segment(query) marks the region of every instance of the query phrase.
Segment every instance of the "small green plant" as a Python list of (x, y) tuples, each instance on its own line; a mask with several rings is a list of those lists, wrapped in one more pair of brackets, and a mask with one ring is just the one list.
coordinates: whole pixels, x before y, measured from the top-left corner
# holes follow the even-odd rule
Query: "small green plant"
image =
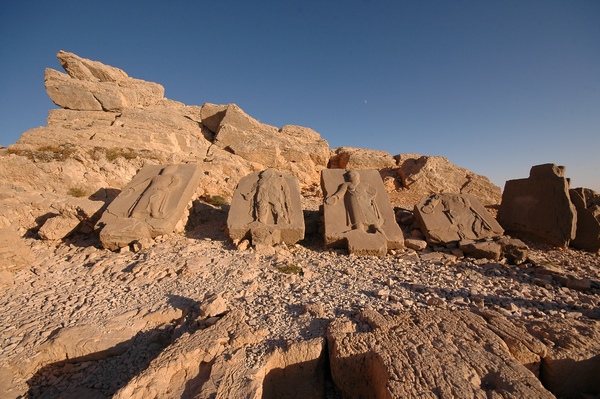
[(206, 198), (206, 202), (212, 205), (224, 205), (228, 204), (228, 202), (225, 197), (224, 197), (220, 195), (215, 195), (217, 196), (209, 196)]
[(295, 264), (289, 264), (287, 265), (279, 266), (278, 269), (281, 273), (298, 275), (302, 272), (302, 268), (299, 266)]
[(87, 194), (86, 190), (82, 188), (78, 187), (71, 187), (67, 192), (68, 195), (79, 198), (81, 197), (85, 197)]

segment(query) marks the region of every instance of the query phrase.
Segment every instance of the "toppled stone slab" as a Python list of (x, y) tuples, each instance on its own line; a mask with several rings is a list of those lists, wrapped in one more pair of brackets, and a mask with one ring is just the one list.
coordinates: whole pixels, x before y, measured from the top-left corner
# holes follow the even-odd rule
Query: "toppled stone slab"
[[(482, 397), (527, 398), (555, 398), (529, 370), (512, 355), (507, 344), (483, 318), (468, 311), (431, 310), (407, 312), (397, 316), (384, 316), (372, 310), (366, 310), (359, 316), (373, 330), (368, 332), (357, 332), (358, 326), (350, 322), (335, 321), (329, 326), (328, 337), (331, 370), (333, 381), (344, 397), (353, 398), (375, 397), (388, 398), (443, 397), (478, 398)], [(521, 342), (525, 348), (529, 343), (520, 339), (519, 335), (513, 334), (510, 338)]]
[(269, 168), (263, 171), (250, 174), (240, 180), (234, 194), (228, 216), (227, 225), (230, 238), (237, 243), (244, 239), (250, 239), (253, 245), (272, 245), (280, 243), (293, 244), (304, 238), (305, 228), (298, 181), (296, 177)]
[(404, 239), (403, 234), (397, 223), (381, 178), (377, 170), (357, 170), (327, 169), (322, 171), (322, 177), (321, 182), (325, 200), (324, 208), (325, 244), (331, 247), (342, 247), (346, 246), (351, 254), (385, 256), (388, 249), (399, 249), (404, 247)]
[(468, 194), (459, 194), (441, 193), (427, 196), (422, 199), (419, 204), (415, 205), (414, 214), (418, 224), (429, 243), (434, 244), (445, 243), (467, 239), (476, 240), (498, 236), (504, 233), (503, 229), (487, 210), (483, 207), (475, 196)]
[(577, 225), (576, 236), (570, 243), (573, 247), (594, 252), (600, 250), (600, 195), (591, 189), (581, 188), (577, 188), (569, 190), (570, 198), (576, 209), (577, 213)]
[(577, 214), (569, 195), (569, 182), (564, 176), (565, 167), (552, 164), (535, 165), (531, 169), (529, 178), (506, 181), (497, 220), (509, 235), (563, 247), (569, 246), (570, 241), (576, 237)]
[(101, 228), (100, 239), (105, 248), (113, 250), (126, 246), (132, 242), (144, 239), (150, 239), (160, 235), (169, 234), (181, 226), (182, 216), (193, 199), (201, 175), (200, 170), (196, 164), (171, 164), (167, 165), (146, 165), (136, 174), (132, 180), (113, 201), (108, 207), (98, 222), (97, 227)]

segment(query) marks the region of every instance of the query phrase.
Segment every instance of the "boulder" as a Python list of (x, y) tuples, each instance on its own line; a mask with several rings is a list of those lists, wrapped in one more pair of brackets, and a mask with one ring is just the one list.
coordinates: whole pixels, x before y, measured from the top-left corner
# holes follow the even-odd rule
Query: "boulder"
[(396, 167), (396, 161), (390, 153), (383, 151), (359, 148), (351, 147), (340, 147), (335, 149), (331, 150), (331, 154), (328, 167), (334, 169), (376, 169), (378, 170)]
[(575, 208), (570, 199), (569, 192), (569, 182), (564, 176), (564, 167), (551, 164), (532, 166), (529, 178), (524, 179), (510, 180), (506, 182), (497, 218), (499, 223), (509, 235), (563, 247), (568, 246), (571, 240), (575, 238), (577, 222), (577, 216)]
[(582, 188), (570, 189), (569, 192), (570, 198), (576, 209), (577, 215), (577, 221), (576, 236), (570, 243), (572, 247), (594, 252), (600, 250), (600, 194), (590, 189)]
[(100, 240), (105, 248), (113, 250), (126, 246), (132, 242), (138, 240), (148, 239), (161, 235), (173, 233), (177, 229), (182, 229), (182, 224), (184, 213), (190, 206), (197, 188), (200, 177), (200, 170), (196, 164), (171, 164), (169, 165), (148, 165), (141, 169), (113, 202), (108, 207), (96, 225), (100, 230)]
[(99, 62), (82, 58), (72, 53), (60, 51), (57, 56), (67, 74), (62, 73), (52, 69), (46, 69), (45, 80), (46, 91), (52, 101), (57, 105), (61, 107), (74, 110), (95, 111), (107, 111), (118, 112), (128, 108), (139, 108), (155, 104), (164, 97), (164, 88), (158, 84), (137, 79), (131, 78), (123, 71), (117, 68), (107, 66)]
[(261, 172), (252, 173), (240, 180), (233, 197), (227, 220), (227, 227), (230, 238), (236, 243), (249, 238), (253, 245), (272, 245), (282, 243), (293, 244), (304, 238), (305, 228), (298, 180), (293, 176), (269, 168)]
[(327, 169), (322, 171), (322, 179), (321, 183), (325, 201), (324, 208), (324, 225), (325, 245), (332, 247), (347, 247), (351, 254), (385, 256), (388, 249), (400, 249), (404, 247), (404, 236), (397, 223), (381, 178), (377, 170), (357, 170)]
[[(398, 316), (384, 316), (368, 308), (359, 315), (372, 331), (358, 332), (359, 327), (350, 322), (334, 321), (328, 329), (328, 342), (332, 379), (344, 398), (378, 397), (382, 398), (447, 397), (474, 398), (481, 397), (524, 398), (550, 398), (554, 397), (524, 365), (514, 357), (506, 343), (483, 318), (468, 311), (425, 310), (406, 312)], [(530, 341), (523, 338), (525, 331), (521, 329), (521, 334), (513, 334), (510, 338), (519, 342), (525, 347)], [(530, 362), (530, 357), (524, 357), (525, 362)]]
[(414, 214), (418, 225), (430, 244), (447, 243), (462, 240), (478, 240), (502, 235), (504, 231), (498, 223), (480, 203), (475, 196), (467, 194), (458, 194), (443, 193), (439, 194), (432, 194), (425, 197), (414, 207)]
[(401, 194), (415, 198), (413, 204), (407, 204), (409, 209), (425, 195), (440, 193), (469, 194), (473, 195), (485, 206), (496, 205), (500, 203), (501, 197), (501, 189), (492, 183), (484, 176), (478, 175), (468, 170), (453, 164), (446, 158), (438, 156), (421, 156), (417, 154), (400, 154), (395, 156), (398, 163), (398, 174), (404, 188)]

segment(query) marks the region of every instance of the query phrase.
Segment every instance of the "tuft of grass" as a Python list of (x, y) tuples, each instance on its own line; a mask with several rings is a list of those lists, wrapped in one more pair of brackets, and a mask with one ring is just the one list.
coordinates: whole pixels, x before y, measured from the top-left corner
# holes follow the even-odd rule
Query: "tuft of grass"
[(210, 196), (206, 198), (206, 202), (212, 205), (224, 205), (228, 204), (228, 202), (225, 197), (224, 197), (220, 195), (215, 195), (217, 196)]
[(299, 266), (295, 264), (289, 264), (287, 265), (279, 266), (278, 269), (281, 273), (298, 275), (302, 272), (302, 268)]
[(67, 194), (77, 198), (84, 197), (88, 194), (87, 193), (85, 189), (78, 187), (71, 187), (67, 192)]
[(130, 148), (125, 148), (125, 149), (117, 147), (114, 147), (106, 149), (106, 157), (109, 161), (113, 161), (121, 157), (125, 159), (130, 160), (137, 158), (138, 154), (134, 150)]
[(75, 148), (71, 145), (47, 145), (45, 146), (41, 146), (34, 150), (21, 149), (15, 148), (9, 148), (6, 153), (23, 156), (35, 162), (64, 161), (72, 157), (75, 152)]

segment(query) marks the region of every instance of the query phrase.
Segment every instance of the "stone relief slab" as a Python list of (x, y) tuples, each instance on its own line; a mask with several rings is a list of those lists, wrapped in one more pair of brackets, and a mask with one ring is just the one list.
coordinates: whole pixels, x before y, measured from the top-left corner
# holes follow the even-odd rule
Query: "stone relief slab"
[(134, 241), (146, 238), (150, 239), (160, 235), (169, 234), (175, 230), (194, 194), (198, 186), (201, 173), (197, 164), (171, 164), (167, 165), (146, 165), (141, 169), (108, 207), (97, 224), (97, 228), (103, 228), (100, 232), (100, 239), (104, 247), (113, 250), (123, 247)]
[(414, 212), (423, 233), (426, 237), (428, 242), (435, 244), (464, 240), (478, 240), (502, 235), (504, 231), (499, 224), (478, 200), (475, 196), (467, 194), (438, 193), (425, 196), (419, 203), (415, 205)]
[(379, 172), (375, 170), (358, 170), (326, 169), (322, 171), (321, 182), (324, 195), (324, 205), (325, 245), (331, 247), (347, 247), (350, 253), (360, 255), (370, 255), (385, 256), (388, 249), (398, 249), (403, 248), (404, 244), (403, 234), (397, 223)]
[(234, 193), (228, 216), (227, 225), (230, 238), (236, 243), (244, 239), (250, 239), (252, 244), (272, 245), (280, 243), (293, 244), (304, 238), (305, 228), (298, 181), (296, 177), (269, 168), (263, 171), (252, 173), (241, 179)]

